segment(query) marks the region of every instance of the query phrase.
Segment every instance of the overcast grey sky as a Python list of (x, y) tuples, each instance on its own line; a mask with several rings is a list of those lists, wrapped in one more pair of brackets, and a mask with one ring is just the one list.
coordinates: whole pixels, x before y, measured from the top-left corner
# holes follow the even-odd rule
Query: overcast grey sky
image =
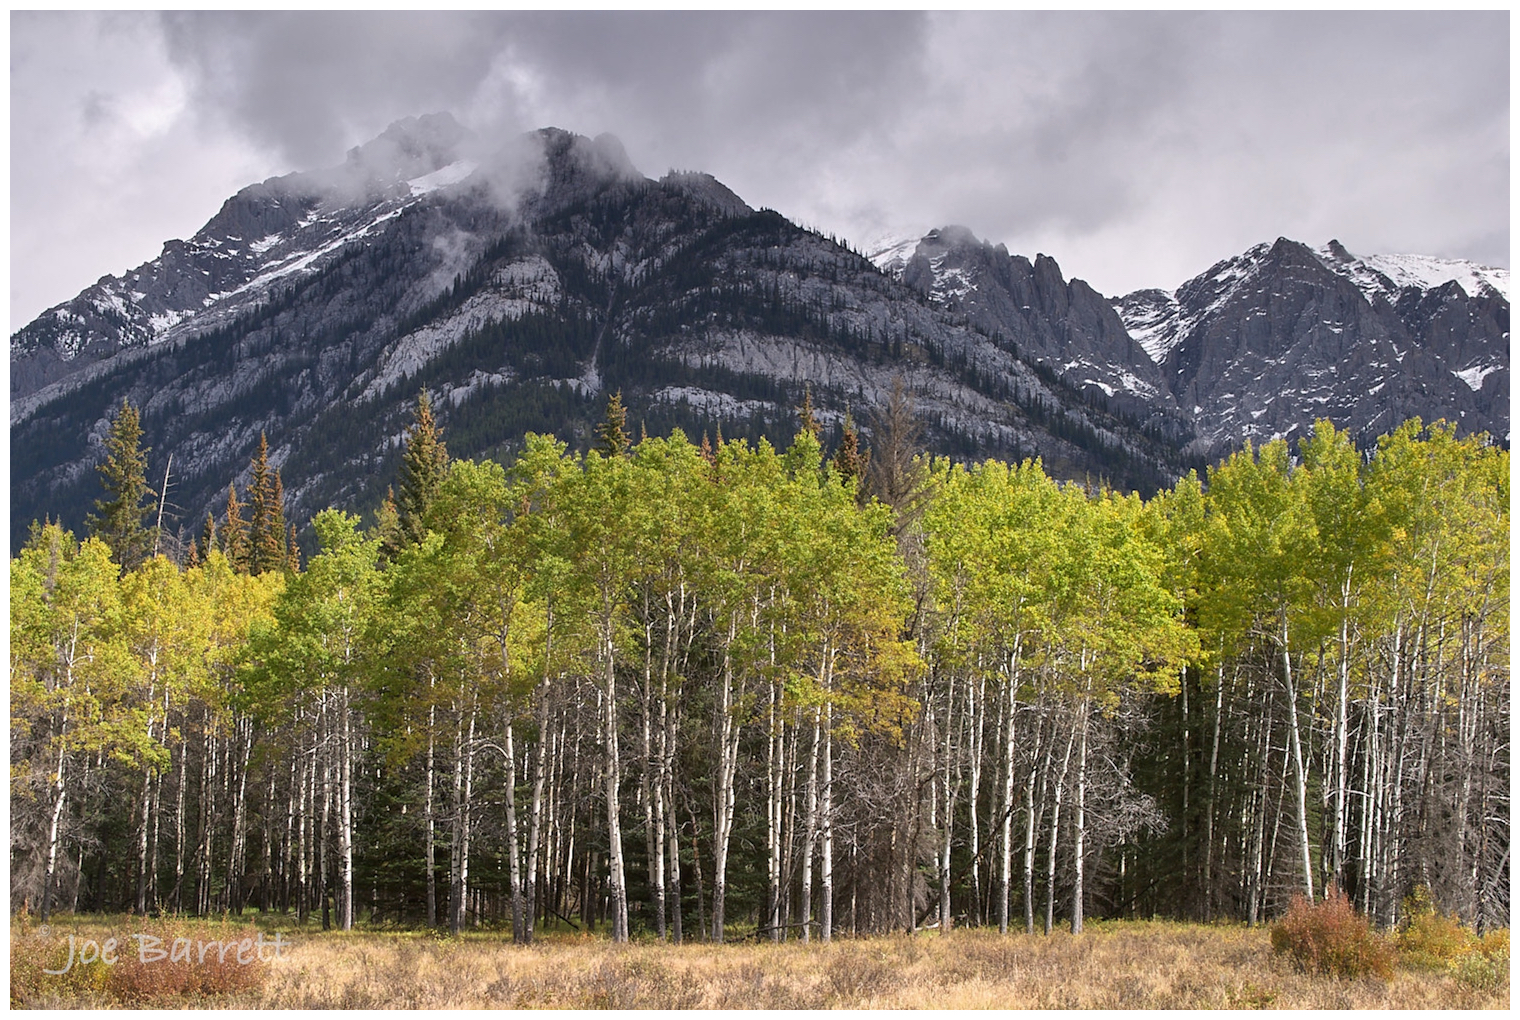
[(157, 255), (164, 240), (192, 235), (237, 188), (272, 175), (330, 165), (401, 117), (446, 109), (479, 132), (520, 132), (547, 125), (620, 137), (635, 165), (654, 178), (672, 168), (709, 171), (747, 200), (863, 245), (880, 234), (914, 235), (953, 222), (1026, 255), (1044, 252), (1107, 295), (1180, 283), (1220, 259), (1281, 235), (1318, 245), (1336, 236), (1356, 253), (1418, 252), (1509, 266), (1509, 14), (1497, 13), (842, 13), (15, 13), (11, 14), (12, 330), (106, 274), (118, 274)]

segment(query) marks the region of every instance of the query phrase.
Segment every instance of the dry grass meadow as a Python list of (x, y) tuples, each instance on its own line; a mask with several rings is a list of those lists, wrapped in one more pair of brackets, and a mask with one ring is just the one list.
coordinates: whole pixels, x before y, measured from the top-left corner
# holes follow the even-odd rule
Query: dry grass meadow
[(43, 929), (20, 917), (12, 922), (11, 1004), (13, 1008), (176, 1006), (284, 1009), (337, 1008), (825, 1009), (1134, 1008), (1508, 1009), (1508, 955), (1462, 962), (1402, 959), (1389, 978), (1346, 979), (1305, 974), (1272, 950), (1267, 929), (1154, 922), (1097, 922), (1083, 936), (1007, 936), (975, 930), (837, 940), (829, 945), (754, 943), (664, 945), (647, 940), (618, 947), (598, 937), (550, 935), (531, 947), (513, 947), (501, 933), (473, 933), (459, 940), (396, 932), (283, 932), (293, 946), (263, 965), (177, 966), (123, 959), (116, 965), (77, 965), (66, 975), (45, 975), (43, 969), (62, 970), (70, 934), (81, 940), (154, 932), (167, 948), (174, 938), (227, 941), (257, 934), (248, 924), (65, 918)]

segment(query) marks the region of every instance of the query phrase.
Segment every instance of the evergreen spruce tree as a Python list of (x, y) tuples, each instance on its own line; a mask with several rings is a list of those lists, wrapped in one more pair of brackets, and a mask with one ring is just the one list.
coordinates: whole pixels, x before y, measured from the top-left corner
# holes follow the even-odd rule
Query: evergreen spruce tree
[(432, 415), (428, 394), (425, 388), (419, 395), (413, 424), (407, 429), (399, 482), (399, 491), (395, 500), (396, 517), (402, 543), (419, 542), (426, 532), (425, 515), (435, 498), (445, 476), (449, 458), (441, 433)]
[(297, 533), (295, 524), (289, 525), (286, 569), (293, 573), (299, 572), (300, 568), (299, 548), (297, 540)]
[(811, 433), (815, 438), (821, 435), (822, 427), (816, 417), (811, 399), (810, 387), (806, 387), (804, 395), (804, 402), (798, 410), (800, 422), (800, 429)]
[(105, 542), (123, 571), (130, 571), (145, 560), (151, 547), (150, 529), (144, 525), (145, 517), (152, 512), (152, 494), (146, 483), (146, 451), (140, 447), (141, 430), (138, 410), (124, 400), (112, 422), (106, 442), (106, 461), (98, 467), (107, 496), (95, 502), (96, 512), (88, 517), (86, 524), (91, 534)]
[[(852, 415), (847, 411), (843, 426), (843, 435), (840, 446), (833, 460), (834, 468), (842, 478), (861, 480), (866, 471), (869, 457), (860, 451), (858, 433)], [(863, 486), (859, 492), (864, 498), (865, 492)]]
[(247, 552), (248, 572), (255, 575), (283, 567), (286, 560), (286, 531), (283, 516), (283, 486), (278, 472), (269, 468), (267, 438), (262, 432), (258, 448), (251, 462), (252, 477), (249, 492), (251, 516)]
[(381, 555), (388, 560), (393, 559), (406, 544), (402, 534), (393, 486), (388, 488), (386, 495), (377, 513), (377, 518), (373, 535), (379, 539)]
[(605, 457), (622, 456), (629, 448), (629, 439), (626, 429), (626, 411), (622, 403), (620, 390), (609, 397), (606, 414), (604, 421), (596, 430), (600, 441), (598, 448)]
[(222, 549), (232, 567), (242, 573), (249, 573), (249, 546), (248, 525), (242, 515), (242, 505), (236, 495), (235, 485), (230, 484), (225, 514), (226, 522), (223, 528)]

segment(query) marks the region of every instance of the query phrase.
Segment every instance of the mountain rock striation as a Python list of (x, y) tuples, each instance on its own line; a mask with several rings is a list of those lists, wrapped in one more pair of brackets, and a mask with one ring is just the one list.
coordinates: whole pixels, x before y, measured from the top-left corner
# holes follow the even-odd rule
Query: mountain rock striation
[(656, 181), (639, 174), (617, 140), (546, 129), (506, 141), (477, 138), (444, 113), (398, 122), (333, 168), (278, 177), (239, 191), (199, 232), (121, 277), (106, 277), (12, 335), (12, 547), (46, 514), (78, 529), (99, 489), (95, 474), (110, 416), (125, 398), (140, 407), (155, 488), (168, 470), (167, 514), (189, 534), (224, 505), (228, 484), (247, 485), (248, 458), (263, 433), (284, 481), (292, 521), (330, 505), (372, 511), (393, 479), (400, 440), (418, 391), (428, 389), (455, 456), (509, 456), (526, 431), (551, 431), (573, 446), (588, 446), (609, 394), (621, 391), (632, 427), (789, 442), (806, 392), (833, 445), (849, 412), (866, 428), (899, 377), (910, 390), (932, 451), (964, 458), (1041, 456), (1052, 474), (1150, 491), (1246, 440), (1300, 434), (1325, 415), (1364, 441), (1414, 413), (1508, 439), (1508, 273), (1414, 257), (1355, 257), (1335, 242), (1318, 251), (1288, 240), (1256, 247), (1176, 289), (1107, 299), (1042, 255), (1031, 261), (951, 226), (867, 256), (767, 209), (756, 210), (708, 174), (673, 172)]

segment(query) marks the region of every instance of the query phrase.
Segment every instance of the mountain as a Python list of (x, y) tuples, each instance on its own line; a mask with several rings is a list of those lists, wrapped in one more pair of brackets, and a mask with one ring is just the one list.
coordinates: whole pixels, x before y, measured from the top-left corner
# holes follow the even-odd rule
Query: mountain
[(1453, 420), (1463, 432), (1483, 431), (1509, 442), (1509, 330), (1508, 273), (1467, 263), (1414, 256), (1355, 256), (1336, 240), (1317, 250), (1281, 237), (1219, 263), (1171, 293), (1147, 289), (1113, 300), (1129, 333), (1157, 367), (1166, 390), (1196, 430), (1190, 448), (1209, 457), (1251, 441), (1305, 434), (1316, 418), (1328, 417), (1364, 443), (1412, 416)]
[(506, 140), (477, 138), (444, 113), (402, 120), (331, 168), (274, 178), (239, 191), (191, 239), (166, 242), (161, 256), (45, 312), (12, 337), (12, 544), (45, 514), (78, 529), (100, 489), (95, 473), (110, 416), (125, 398), (140, 407), (153, 483), (169, 474), (168, 511), (189, 534), (224, 505), (228, 484), (247, 485), (248, 457), (265, 433), (296, 521), (328, 505), (372, 511), (393, 479), (401, 437), (419, 389), (428, 388), (454, 456), (509, 456), (525, 430), (547, 431), (584, 448), (611, 392), (621, 392), (634, 426), (789, 442), (806, 391), (833, 445), (849, 411), (865, 426), (900, 376), (913, 394), (931, 450), (963, 458), (1041, 456), (1052, 474), (1150, 491), (1244, 443), (1301, 434), (1323, 416), (1367, 442), (1413, 414), (1508, 439), (1508, 272), (1414, 256), (1354, 256), (1336, 241), (1316, 250), (1286, 238), (1253, 247), (1176, 288), (1106, 298), (1041, 254), (1030, 260), (956, 226), (870, 244), (867, 255), (746, 202), (708, 174), (641, 175), (614, 137), (587, 138), (553, 128)]
[[(848, 410), (866, 423), (899, 376), (911, 389), (933, 450), (964, 457), (1041, 455), (1052, 472), (1152, 490), (1187, 467), (1177, 437), (1086, 393), (1030, 356), (1030, 342), (936, 303), (916, 275), (891, 276), (848, 247), (746, 203), (709, 175), (677, 172), (653, 181), (634, 169), (618, 141), (547, 129), (496, 145), (472, 136), (444, 114), (397, 123), (336, 168), (276, 178), (240, 191), (189, 241), (170, 241), (158, 258), (44, 313), (12, 337), (12, 542), (45, 513), (78, 528), (99, 490), (95, 473), (109, 417), (125, 398), (140, 407), (153, 482), (169, 471), (169, 508), (189, 534), (224, 504), (228, 483), (246, 484), (248, 459), (262, 432), (283, 475), (291, 520), (302, 520), (326, 505), (372, 510), (394, 477), (399, 441), (419, 389), (429, 389), (454, 456), (505, 455), (532, 429), (584, 447), (611, 391), (621, 391), (633, 425), (789, 441), (806, 390), (833, 442)], [(1079, 306), (1106, 343), (1124, 342), (1117, 316), (1086, 288), (1071, 284)], [(1058, 309), (1059, 269), (1040, 263), (1040, 292)], [(1044, 320), (1045, 304), (1029, 327), (1056, 345), (1066, 326)]]

